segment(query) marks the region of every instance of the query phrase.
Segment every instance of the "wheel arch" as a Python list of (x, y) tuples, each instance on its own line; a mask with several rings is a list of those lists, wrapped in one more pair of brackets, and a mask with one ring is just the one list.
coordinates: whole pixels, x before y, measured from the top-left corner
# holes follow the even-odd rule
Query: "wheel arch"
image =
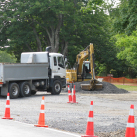
[(59, 76), (54, 76), (54, 78), (50, 78), (49, 81), (49, 87), (53, 87), (52, 86), (54, 82), (54, 81), (59, 80), (61, 83), (61, 77)]

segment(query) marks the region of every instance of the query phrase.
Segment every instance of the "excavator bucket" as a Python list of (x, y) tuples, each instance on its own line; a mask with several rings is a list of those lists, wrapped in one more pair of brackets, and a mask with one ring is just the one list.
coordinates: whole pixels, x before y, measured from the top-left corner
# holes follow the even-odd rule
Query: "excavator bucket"
[(92, 86), (89, 84), (81, 84), (81, 89), (86, 90), (92, 90)]
[(102, 84), (97, 83), (100, 81), (97, 81), (95, 78), (94, 80), (90, 80), (90, 84), (81, 84), (81, 89), (85, 90), (89, 90), (102, 89), (103, 85), (102, 87)]

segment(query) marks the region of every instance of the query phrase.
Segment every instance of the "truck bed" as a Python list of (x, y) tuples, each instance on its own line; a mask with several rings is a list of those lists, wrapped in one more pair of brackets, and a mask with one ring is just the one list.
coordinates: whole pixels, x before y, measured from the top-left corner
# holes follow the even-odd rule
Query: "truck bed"
[(21, 80), (40, 79), (48, 79), (48, 68), (49, 64), (47, 63), (35, 63), (37, 64), (27, 63), (12, 64), (4, 63), (0, 63), (0, 82), (4, 82), (5, 83), (7, 81)]

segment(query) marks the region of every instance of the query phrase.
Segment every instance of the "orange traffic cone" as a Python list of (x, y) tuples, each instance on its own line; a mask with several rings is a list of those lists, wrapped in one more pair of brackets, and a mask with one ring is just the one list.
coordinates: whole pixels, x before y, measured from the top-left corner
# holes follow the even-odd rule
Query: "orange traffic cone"
[(70, 103), (79, 103), (77, 102), (76, 101), (75, 89), (75, 84), (74, 87), (74, 91), (72, 87), (72, 102)]
[(98, 136), (94, 136), (94, 129), (93, 116), (93, 101), (91, 101), (90, 109), (89, 114), (88, 120), (87, 124), (86, 135), (82, 135), (81, 137), (96, 137)]
[(39, 118), (38, 125), (34, 125), (34, 126), (39, 127), (47, 127), (49, 126), (45, 125), (45, 111), (44, 113), (45, 109), (44, 100), (44, 95), (42, 98), (41, 106), (40, 115), (39, 113)]
[(5, 116), (1, 119), (14, 119), (10, 117), (10, 95), (11, 94), (7, 93), (7, 98), (5, 112)]
[(135, 133), (134, 120), (134, 105), (131, 105), (130, 108), (128, 120), (126, 130), (125, 137), (135, 137)]
[(66, 103), (71, 103), (72, 99), (71, 92), (68, 84), (68, 97), (69, 101)]

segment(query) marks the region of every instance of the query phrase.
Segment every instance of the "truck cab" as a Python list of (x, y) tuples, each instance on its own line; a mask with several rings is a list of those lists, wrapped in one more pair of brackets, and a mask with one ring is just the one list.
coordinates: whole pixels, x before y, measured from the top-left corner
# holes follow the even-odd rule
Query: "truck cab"
[(61, 92), (61, 89), (66, 87), (66, 72), (65, 63), (64, 56), (62, 54), (58, 53), (49, 53), (50, 65), (51, 73), (49, 77), (49, 89), (47, 91), (52, 93), (53, 94), (57, 94)]

